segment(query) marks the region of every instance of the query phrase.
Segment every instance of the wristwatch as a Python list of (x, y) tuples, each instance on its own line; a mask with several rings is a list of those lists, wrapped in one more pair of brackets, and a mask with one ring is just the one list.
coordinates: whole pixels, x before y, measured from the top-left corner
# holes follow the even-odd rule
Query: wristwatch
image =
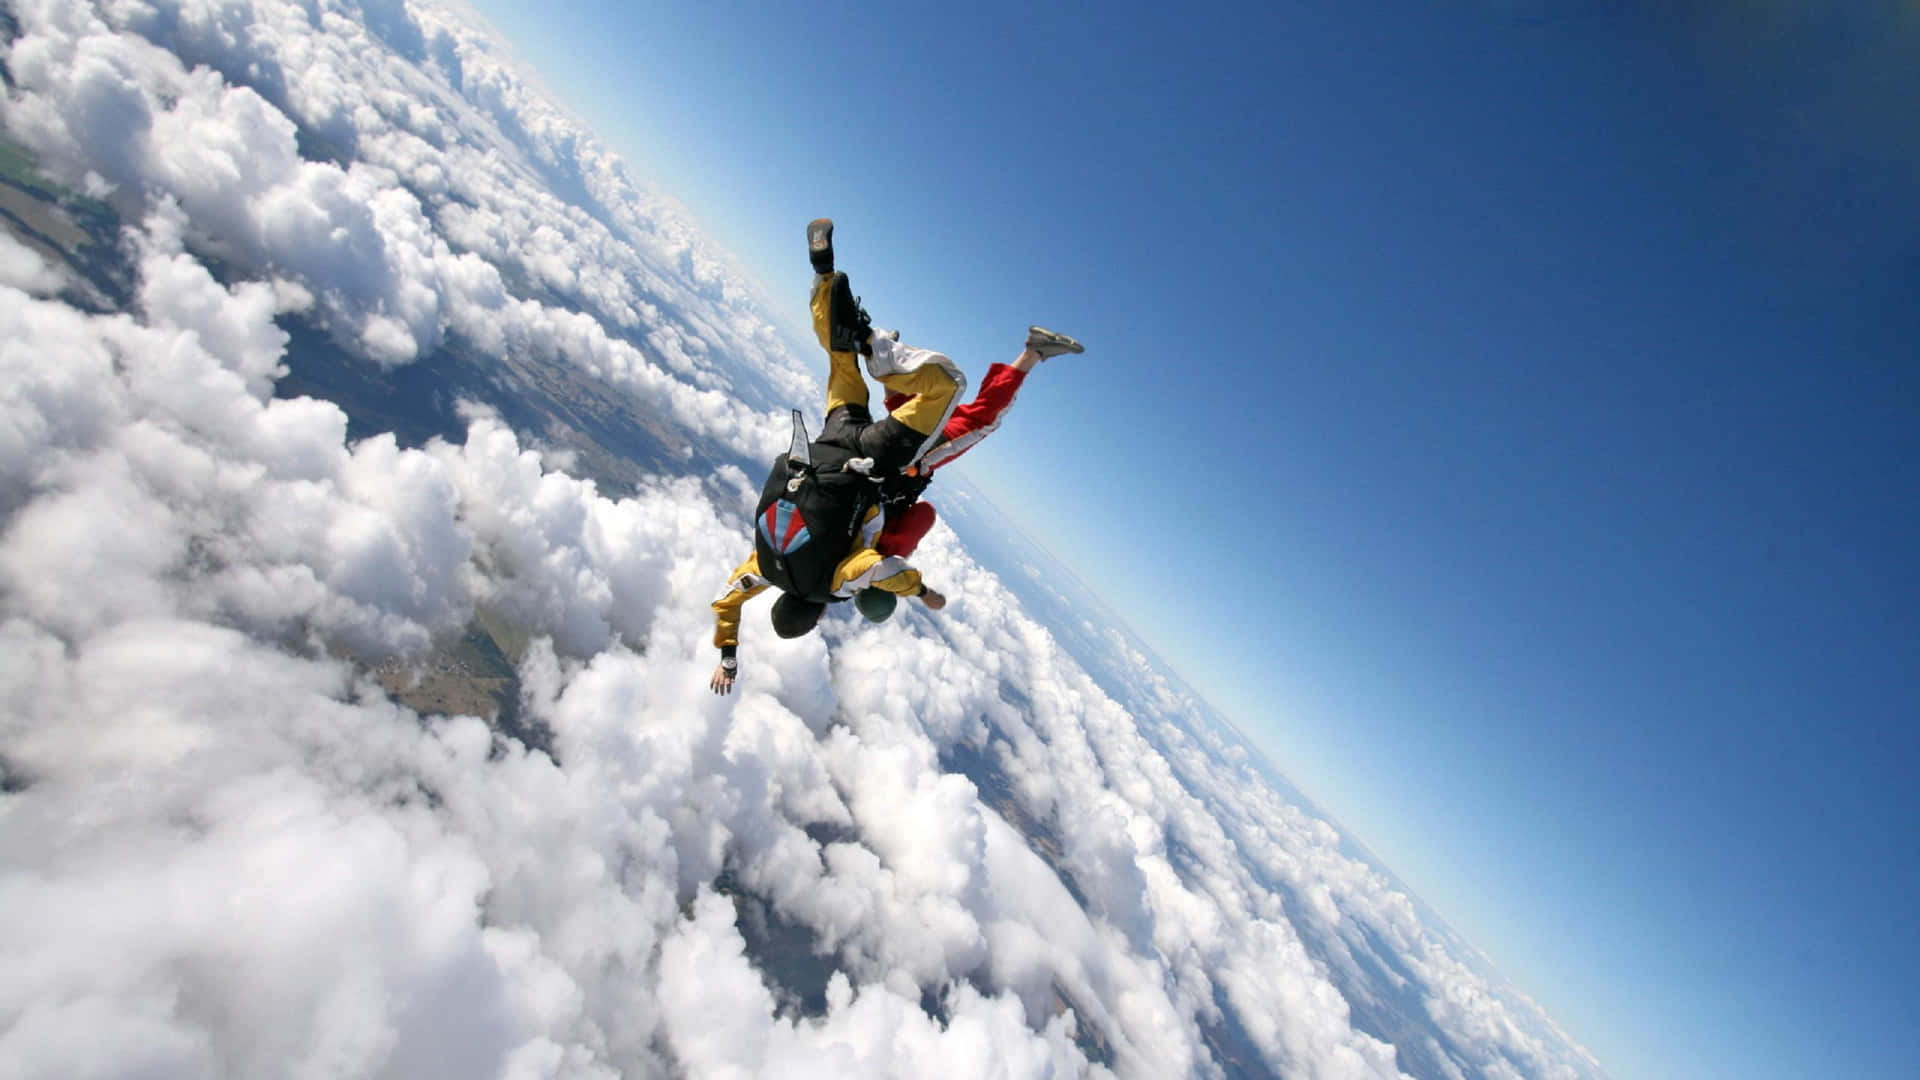
[(737, 670), (738, 662), (735, 657), (723, 657), (720, 662), (720, 667), (725, 671), (731, 674)]

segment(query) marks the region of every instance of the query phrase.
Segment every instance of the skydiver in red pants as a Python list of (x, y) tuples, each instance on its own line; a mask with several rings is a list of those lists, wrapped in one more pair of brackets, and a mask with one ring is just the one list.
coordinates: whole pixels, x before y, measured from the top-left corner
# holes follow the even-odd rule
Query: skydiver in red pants
[[(936, 471), (965, 454), (999, 426), (1029, 374), (1040, 363), (1053, 356), (1084, 351), (1079, 341), (1034, 325), (1030, 330), (1023, 350), (1013, 363), (992, 363), (973, 400), (955, 408), (934, 445), (915, 464), (883, 485), (883, 505), (888, 518), (874, 545), (882, 555), (910, 556), (937, 519), (933, 504), (919, 500)], [(890, 409), (906, 400), (905, 396), (889, 395), (885, 406)]]
[[(992, 363), (973, 400), (953, 408), (937, 436), (910, 466), (885, 480), (882, 498), (887, 519), (873, 546), (882, 555), (910, 556), (938, 517), (932, 505), (919, 500), (937, 470), (966, 453), (997, 428), (1015, 400), (1024, 381), (1037, 365), (1056, 355), (1084, 353), (1084, 347), (1073, 338), (1036, 326), (1030, 327), (1023, 350), (1012, 364)], [(816, 272), (822, 276), (834, 273), (831, 219), (821, 218), (808, 226), (809, 255)], [(883, 406), (889, 415), (909, 405), (914, 395), (889, 392)], [(952, 367), (944, 356), (929, 357), (937, 366)]]

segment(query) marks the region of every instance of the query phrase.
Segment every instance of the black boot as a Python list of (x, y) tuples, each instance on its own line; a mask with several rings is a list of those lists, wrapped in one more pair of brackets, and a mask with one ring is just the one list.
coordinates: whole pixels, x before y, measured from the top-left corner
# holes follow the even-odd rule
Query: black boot
[(828, 218), (819, 218), (810, 222), (807, 228), (807, 236), (810, 260), (813, 268), (817, 274), (831, 274), (834, 270), (834, 257), (832, 245), (833, 221)]
[(839, 352), (855, 351), (863, 355), (872, 355), (871, 342), (871, 319), (851, 290), (848, 276), (843, 272), (835, 272), (831, 288), (829, 303), (829, 342), (831, 351)]

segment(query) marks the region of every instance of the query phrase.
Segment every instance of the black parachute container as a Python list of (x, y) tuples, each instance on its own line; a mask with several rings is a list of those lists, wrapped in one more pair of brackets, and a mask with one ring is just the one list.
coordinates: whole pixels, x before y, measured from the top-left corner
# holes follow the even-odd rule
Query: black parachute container
[(819, 602), (830, 602), (834, 569), (852, 552), (862, 522), (879, 497), (878, 484), (857, 467), (866, 460), (841, 447), (808, 440), (800, 411), (794, 410), (791, 449), (774, 460), (755, 513), (755, 545), (760, 574), (776, 587), (795, 596)]

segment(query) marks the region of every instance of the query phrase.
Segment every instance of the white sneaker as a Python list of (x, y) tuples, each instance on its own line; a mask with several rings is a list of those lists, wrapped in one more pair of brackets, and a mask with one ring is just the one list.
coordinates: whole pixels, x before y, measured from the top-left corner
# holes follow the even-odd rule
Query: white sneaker
[(1079, 354), (1084, 352), (1084, 346), (1074, 338), (1037, 326), (1030, 326), (1026, 342), (1027, 350), (1036, 354), (1043, 360), (1063, 354)]

